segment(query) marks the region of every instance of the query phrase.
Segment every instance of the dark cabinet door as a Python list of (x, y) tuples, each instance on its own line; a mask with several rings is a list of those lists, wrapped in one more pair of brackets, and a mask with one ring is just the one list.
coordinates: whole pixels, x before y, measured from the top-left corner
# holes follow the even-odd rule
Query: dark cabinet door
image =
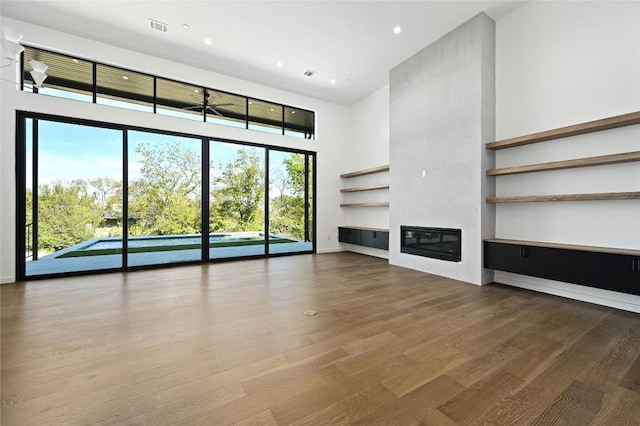
[(529, 246), (522, 246), (524, 258), (524, 269), (523, 274), (536, 277), (566, 282), (570, 282), (571, 278), (571, 251), (563, 249)]
[(339, 242), (342, 242), (354, 244), (361, 244), (361, 231), (358, 229), (347, 228), (343, 227), (339, 227)]
[(484, 245), (484, 267), (497, 270), (522, 274), (524, 269), (523, 266), (523, 259), (520, 245), (485, 242)]
[(573, 272), (571, 282), (582, 285), (626, 293), (633, 294), (640, 294), (639, 284), (640, 266), (638, 263), (638, 258), (633, 256), (605, 253), (581, 251), (572, 251), (572, 266)]
[(388, 250), (388, 232), (369, 230), (362, 230), (361, 237), (361, 245), (365, 246), (379, 249)]
[(388, 250), (389, 248), (389, 232), (374, 231), (374, 243), (373, 247), (376, 248), (384, 250)]
[(363, 229), (356, 229), (343, 227), (339, 227), (339, 242), (343, 242), (347, 243), (360, 245), (379, 249), (388, 250), (389, 233), (385, 231), (378, 231)]
[(366, 230), (361, 230), (360, 233), (360, 245), (368, 247), (373, 247), (374, 245), (374, 232), (376, 231)]

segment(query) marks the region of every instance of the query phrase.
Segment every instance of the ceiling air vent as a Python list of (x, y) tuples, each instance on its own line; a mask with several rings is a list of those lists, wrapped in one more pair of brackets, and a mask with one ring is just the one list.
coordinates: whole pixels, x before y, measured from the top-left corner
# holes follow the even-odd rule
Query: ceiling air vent
[(317, 75), (317, 72), (307, 69), (304, 73), (304, 75), (308, 77), (313, 77), (316, 73)]
[(150, 19), (149, 20), (149, 25), (152, 30), (155, 30), (164, 33), (168, 33), (168, 24), (161, 23), (161, 22)]

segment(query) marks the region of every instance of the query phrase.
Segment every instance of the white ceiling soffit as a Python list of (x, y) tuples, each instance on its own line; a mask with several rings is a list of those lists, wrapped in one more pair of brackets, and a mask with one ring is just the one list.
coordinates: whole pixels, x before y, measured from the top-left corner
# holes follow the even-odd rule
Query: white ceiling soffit
[[(387, 83), (389, 70), (481, 11), (496, 19), (522, 5), (523, 1), (191, 1), (49, 1), (3, 0), (0, 4), (0, 13), (4, 16), (136, 51), (343, 105), (351, 105)], [(167, 25), (167, 33), (150, 29), (149, 19)], [(403, 29), (397, 36), (392, 30), (399, 25)], [(310, 77), (304, 75), (307, 69), (316, 72)], [(204, 44), (208, 37), (212, 44)]]

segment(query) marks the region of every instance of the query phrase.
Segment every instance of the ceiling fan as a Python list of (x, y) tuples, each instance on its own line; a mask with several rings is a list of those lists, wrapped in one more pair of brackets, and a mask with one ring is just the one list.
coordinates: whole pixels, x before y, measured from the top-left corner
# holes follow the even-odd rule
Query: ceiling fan
[(205, 101), (204, 106), (202, 103), (188, 107), (183, 108), (189, 110), (201, 110), (205, 109), (221, 117), (226, 118), (216, 109), (220, 107), (231, 106), (235, 105), (232, 103), (211, 103), (210, 99), (213, 98), (208, 90), (205, 93)]

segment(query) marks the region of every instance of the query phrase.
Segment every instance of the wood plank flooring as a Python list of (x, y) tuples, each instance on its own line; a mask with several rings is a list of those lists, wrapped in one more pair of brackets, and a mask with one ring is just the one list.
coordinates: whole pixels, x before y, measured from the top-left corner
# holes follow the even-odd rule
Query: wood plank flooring
[[(1, 425), (420, 425), (550, 425), (640, 425), (640, 315), (499, 285), (480, 287), (388, 265), (388, 261), (349, 252), (276, 258), (20, 283), (1, 286)], [(319, 312), (315, 317), (303, 315), (308, 308)]]

